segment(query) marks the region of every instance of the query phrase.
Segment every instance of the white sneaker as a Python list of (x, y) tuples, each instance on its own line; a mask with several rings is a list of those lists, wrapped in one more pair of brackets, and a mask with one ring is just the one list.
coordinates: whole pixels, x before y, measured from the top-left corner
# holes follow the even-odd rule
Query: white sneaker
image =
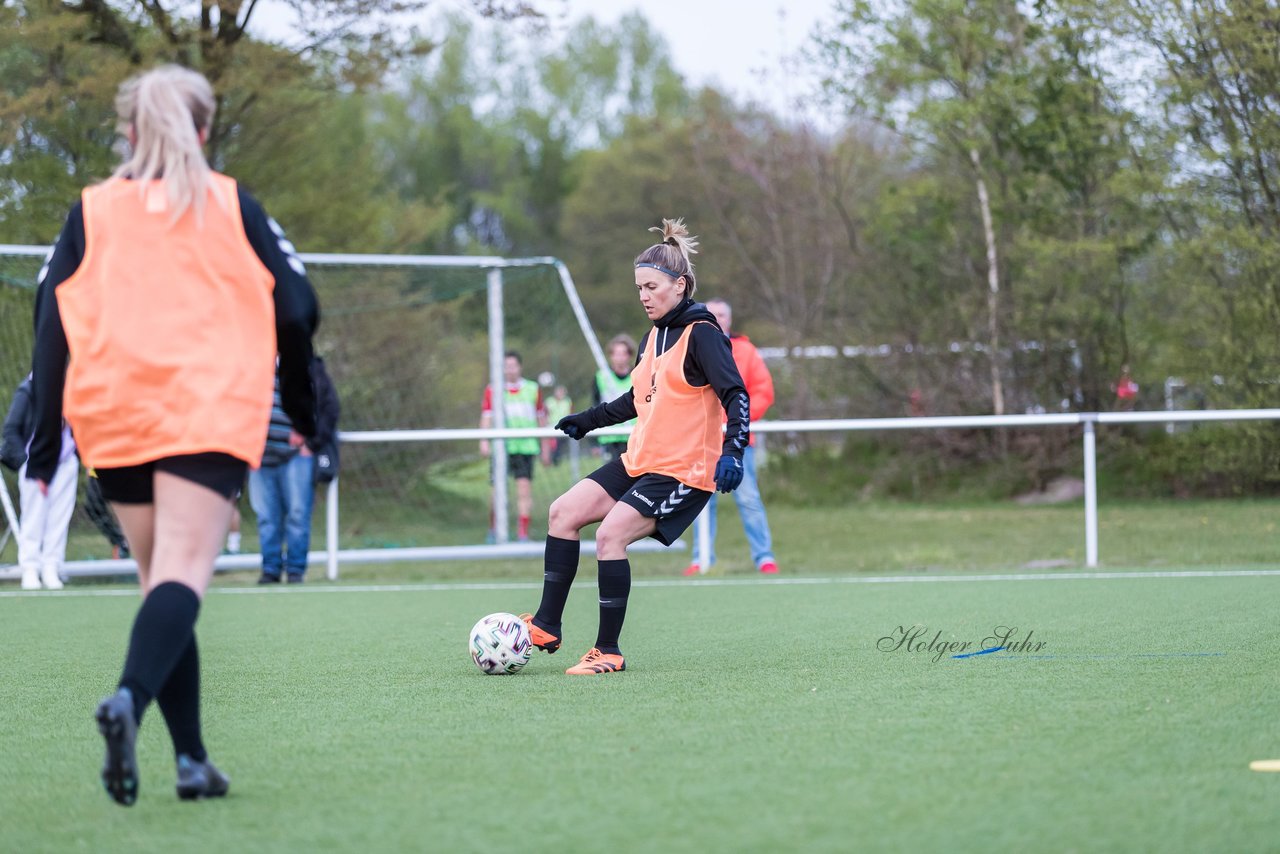
[(39, 575), (33, 570), (24, 571), (21, 581), (21, 589), (26, 590), (39, 590), (41, 586)]
[(42, 579), (44, 587), (49, 590), (61, 590), (64, 586), (60, 578), (56, 569), (51, 569), (47, 568), (42, 573)]

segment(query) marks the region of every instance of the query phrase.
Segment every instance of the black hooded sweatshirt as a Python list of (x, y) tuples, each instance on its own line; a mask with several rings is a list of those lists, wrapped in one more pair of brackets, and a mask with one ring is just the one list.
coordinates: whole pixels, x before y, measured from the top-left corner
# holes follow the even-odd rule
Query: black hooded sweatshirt
[[(721, 453), (740, 460), (749, 441), (749, 400), (744, 384), (732, 355), (732, 349), (728, 336), (723, 334), (714, 316), (704, 305), (687, 298), (654, 323), (653, 327), (640, 342), (635, 365), (639, 364), (647, 346), (656, 346), (655, 355), (660, 355), (676, 344), (687, 326), (703, 321), (693, 327), (683, 368), (686, 381), (695, 388), (710, 385), (719, 398), (728, 417)], [(637, 416), (633, 388), (614, 400), (597, 405), (587, 410), (592, 430), (625, 422)]]

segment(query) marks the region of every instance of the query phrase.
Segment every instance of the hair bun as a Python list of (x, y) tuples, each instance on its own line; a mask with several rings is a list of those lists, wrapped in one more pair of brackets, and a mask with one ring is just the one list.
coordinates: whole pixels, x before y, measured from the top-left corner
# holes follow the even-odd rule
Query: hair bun
[(692, 296), (696, 286), (692, 261), (690, 256), (697, 253), (698, 240), (691, 236), (682, 218), (674, 219), (663, 218), (661, 226), (655, 226), (648, 229), (661, 234), (661, 241), (649, 247), (636, 258), (636, 264), (656, 267), (674, 278), (684, 278), (686, 282), (685, 296)]
[(680, 250), (682, 255), (687, 259), (692, 255), (697, 253), (698, 242), (696, 237), (691, 237), (683, 218), (671, 219), (663, 218), (661, 226), (653, 226), (649, 230), (662, 234), (661, 243), (670, 245)]

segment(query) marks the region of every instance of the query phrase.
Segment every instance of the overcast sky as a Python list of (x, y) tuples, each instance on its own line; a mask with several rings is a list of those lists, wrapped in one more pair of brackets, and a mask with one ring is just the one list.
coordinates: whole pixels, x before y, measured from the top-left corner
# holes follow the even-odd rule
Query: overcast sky
[[(739, 100), (757, 100), (779, 110), (794, 103), (812, 89), (812, 83), (796, 78), (797, 64), (785, 62), (809, 42), (814, 27), (831, 18), (836, 0), (663, 0), (534, 0), (535, 6), (548, 15), (551, 39), (561, 39), (574, 22), (590, 15), (603, 23), (613, 23), (628, 12), (639, 11), (658, 30), (671, 49), (675, 66), (692, 86), (713, 83)], [(256, 9), (250, 30), (287, 43), (292, 42), (294, 16), (284, 3), (267, 0)], [(470, 0), (436, 0), (429, 9), (427, 20), (435, 20), (448, 12), (474, 12)]]
[(547, 0), (545, 7), (553, 20), (553, 31), (564, 32), (573, 21), (588, 16), (611, 23), (630, 11), (640, 11), (664, 37), (672, 51), (674, 63), (691, 84), (713, 83), (741, 99), (760, 100), (778, 108), (800, 96), (806, 85), (804, 81), (793, 79), (797, 66), (784, 63), (808, 42), (814, 27), (833, 18), (834, 0), (707, 0)]

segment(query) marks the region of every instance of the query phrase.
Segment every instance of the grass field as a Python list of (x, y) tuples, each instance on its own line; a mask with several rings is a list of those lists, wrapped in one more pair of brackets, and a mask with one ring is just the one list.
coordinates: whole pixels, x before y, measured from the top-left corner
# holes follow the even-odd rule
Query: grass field
[[(213, 757), (234, 778), (230, 798), (191, 805), (176, 801), (167, 733), (153, 708), (141, 732), (142, 794), (136, 808), (111, 804), (96, 780), (101, 750), (90, 712), (118, 672), (136, 595), (98, 585), (63, 594), (0, 593), (0, 621), (6, 637), (0, 717), (0, 784), (5, 816), (0, 849), (18, 852), (84, 850), (519, 851), (1274, 851), (1280, 835), (1280, 775), (1248, 771), (1250, 759), (1280, 758), (1280, 682), (1276, 678), (1278, 576), (1164, 577), (1147, 569), (1138, 577), (982, 580), (935, 577), (911, 583), (872, 583), (869, 576), (640, 582), (634, 590), (624, 643), (630, 670), (608, 677), (566, 677), (562, 672), (595, 638), (594, 580), (586, 564), (566, 617), (566, 649), (511, 677), (484, 677), (466, 656), (466, 631), (481, 614), (534, 607), (537, 586), (513, 583), (214, 589), (201, 616), (206, 736)], [(925, 626), (921, 640), (979, 643), (999, 626), (1014, 626), (1043, 648), (960, 659), (891, 647), (899, 627)]]

